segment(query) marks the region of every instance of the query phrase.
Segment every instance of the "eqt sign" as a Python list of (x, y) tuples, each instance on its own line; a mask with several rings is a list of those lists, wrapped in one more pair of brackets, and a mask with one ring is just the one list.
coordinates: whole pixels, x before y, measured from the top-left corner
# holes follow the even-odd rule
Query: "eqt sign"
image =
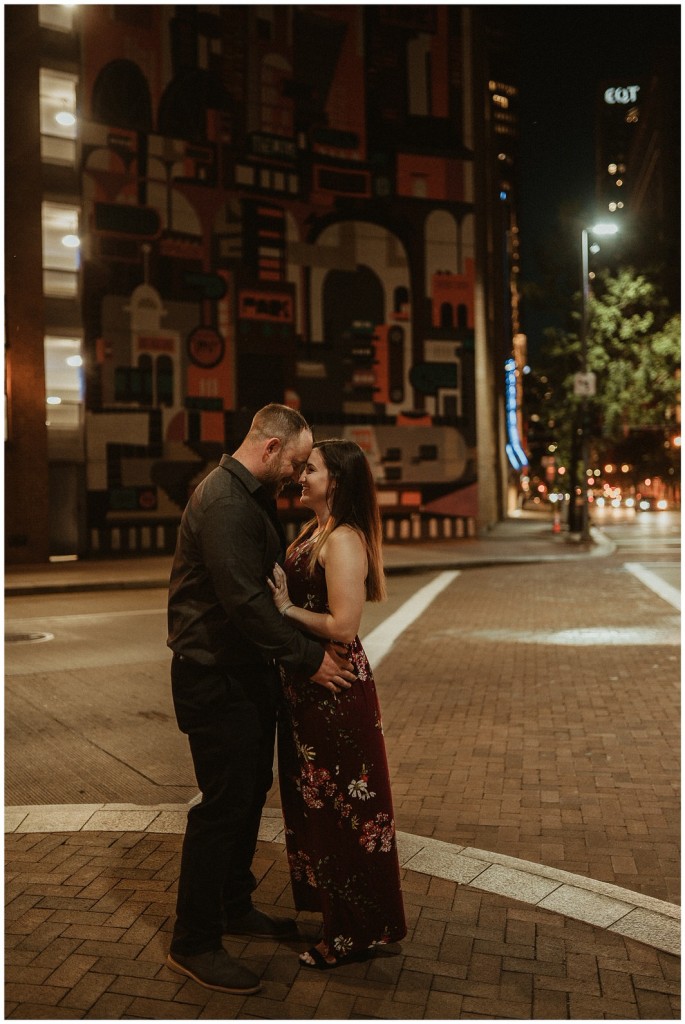
[(639, 85), (632, 85), (632, 86), (608, 88), (604, 94), (604, 99), (607, 104), (622, 104), (635, 103), (637, 99), (637, 95), (640, 89)]

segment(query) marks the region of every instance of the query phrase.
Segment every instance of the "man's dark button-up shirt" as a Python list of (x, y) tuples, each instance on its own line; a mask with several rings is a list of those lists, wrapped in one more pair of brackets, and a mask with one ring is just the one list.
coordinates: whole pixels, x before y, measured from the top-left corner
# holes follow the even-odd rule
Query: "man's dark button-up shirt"
[(323, 646), (297, 631), (276, 609), (265, 579), (272, 575), (274, 563), (282, 559), (282, 532), (276, 518), (274, 504), (261, 485), (240, 462), (224, 454), (220, 463), (196, 488), (184, 511), (171, 572), (168, 611), (168, 646), (175, 652), (201, 664), (247, 669), (274, 660), (313, 676), (323, 660)]

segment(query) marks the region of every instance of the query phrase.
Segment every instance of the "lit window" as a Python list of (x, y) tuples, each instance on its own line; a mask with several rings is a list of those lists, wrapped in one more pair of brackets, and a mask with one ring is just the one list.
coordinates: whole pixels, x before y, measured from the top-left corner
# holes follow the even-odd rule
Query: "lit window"
[(617, 165), (614, 163), (610, 163), (607, 169), (609, 174), (613, 175), (617, 173)]
[(509, 101), (507, 97), (499, 94), (493, 94), (492, 99), (493, 103), (503, 109), (508, 109), (509, 105)]
[(74, 4), (51, 4), (49, 5), (38, 5), (39, 21), (39, 26), (65, 32), (71, 32), (73, 29)]
[(79, 211), (77, 207), (56, 203), (42, 202), (43, 287), (45, 296), (58, 297), (75, 297), (77, 292), (80, 255), (78, 229)]
[(80, 338), (48, 335), (44, 339), (44, 350), (47, 424), (49, 429), (61, 430), (78, 428), (80, 424), (83, 399), (83, 376)]
[(44, 162), (50, 163), (74, 165), (76, 160), (76, 139), (77, 135), (76, 98), (77, 80), (76, 76), (45, 69), (40, 69), (40, 109), (41, 155)]
[(637, 106), (629, 110), (626, 115), (625, 120), (627, 124), (636, 124), (639, 120), (639, 112)]

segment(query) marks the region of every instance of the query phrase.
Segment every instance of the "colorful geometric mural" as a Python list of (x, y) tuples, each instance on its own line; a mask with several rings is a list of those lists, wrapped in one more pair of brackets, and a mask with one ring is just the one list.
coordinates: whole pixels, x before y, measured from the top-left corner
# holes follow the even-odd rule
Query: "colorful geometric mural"
[[(102, 530), (117, 523), (163, 531), (176, 521), (193, 487), (240, 438), (255, 409), (278, 400), (301, 409), (319, 437), (343, 434), (357, 438), (369, 454), (385, 512), (423, 508), (475, 482), (473, 155), (464, 141), (466, 123), (460, 8), (434, 7), (228, 5), (215, 7), (83, 6), (81, 155), (83, 244), (82, 297), (87, 366), (86, 417), (88, 525), (93, 549)], [(284, 513), (298, 508), (284, 499)]]

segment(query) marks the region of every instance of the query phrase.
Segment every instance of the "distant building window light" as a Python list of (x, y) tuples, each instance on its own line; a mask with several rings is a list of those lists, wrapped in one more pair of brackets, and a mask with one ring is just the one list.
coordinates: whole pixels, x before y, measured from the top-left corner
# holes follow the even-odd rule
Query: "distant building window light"
[(40, 119), (41, 133), (54, 135), (72, 139), (76, 137), (76, 93), (78, 81), (77, 76), (51, 69), (40, 68)]
[(627, 112), (625, 120), (627, 124), (633, 124), (638, 123), (639, 119), (639, 112), (637, 107), (632, 108)]
[(511, 97), (518, 95), (518, 91), (517, 88), (511, 85), (491, 80), (488, 83), (490, 92), (494, 93), (496, 92)]
[(76, 109), (77, 76), (64, 72), (59, 72), (52, 69), (40, 68), (39, 95), (41, 143), (41, 156), (43, 161), (47, 163), (75, 165), (76, 159), (77, 120)]
[(43, 163), (48, 164), (74, 167), (76, 164), (76, 144), (75, 140), (61, 138), (55, 135), (41, 135), (40, 140), (41, 159)]
[(80, 265), (79, 238), (78, 231), (79, 207), (43, 201), (41, 210), (42, 218), (42, 259), (44, 274), (44, 294), (56, 297), (64, 297), (77, 294), (77, 275)]
[(39, 26), (65, 32), (71, 32), (73, 29), (74, 4), (51, 4), (49, 5), (38, 5), (39, 21)]
[(618, 168), (616, 163), (610, 163), (607, 169), (609, 174), (613, 175), (617, 173)]
[(79, 429), (82, 421), (83, 393), (83, 378), (81, 348), (82, 342), (80, 337), (46, 335), (44, 339), (44, 355), (46, 404), (51, 408), (46, 421), (50, 432)]
[(79, 257), (77, 251), (79, 244), (78, 228), (79, 212), (77, 207), (53, 202), (42, 202), (43, 267), (51, 269), (64, 270), (77, 270)]
[(493, 103), (503, 109), (508, 109), (509, 105), (509, 101), (508, 98), (499, 94), (495, 93), (492, 97)]

